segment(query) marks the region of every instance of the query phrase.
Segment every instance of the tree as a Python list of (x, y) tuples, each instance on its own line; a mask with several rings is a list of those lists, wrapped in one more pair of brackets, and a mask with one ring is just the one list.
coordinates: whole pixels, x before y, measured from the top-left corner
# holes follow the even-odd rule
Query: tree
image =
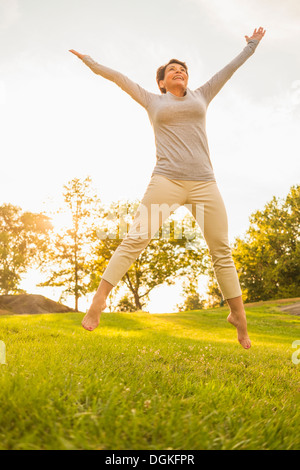
[[(193, 217), (188, 213), (181, 222), (181, 227), (176, 223), (172, 215), (168, 218), (148, 245), (140, 254), (124, 276), (121, 281), (126, 285), (134, 300), (136, 310), (142, 310), (149, 299), (149, 294), (154, 288), (163, 283), (170, 285), (175, 283), (176, 277), (188, 275), (205, 273), (209, 261), (208, 252), (199, 229)], [(95, 253), (95, 260), (90, 267), (91, 277), (90, 291), (97, 289), (101, 276), (114, 252), (123, 239), (118, 236), (128, 229), (132, 222), (140, 201), (113, 202), (108, 209), (103, 210), (101, 218), (101, 238), (98, 242)], [(193, 230), (191, 235), (191, 225)]]
[(199, 294), (197, 290), (198, 286), (197, 285), (197, 279), (194, 277), (189, 277), (183, 281), (183, 295), (185, 299), (183, 303), (176, 306), (178, 310), (183, 311), (195, 310), (199, 310), (204, 308), (204, 303), (203, 299), (201, 299)]
[(129, 294), (125, 294), (120, 300), (118, 303), (117, 308), (120, 311), (128, 312), (132, 312), (136, 311), (136, 306), (132, 300), (130, 298)]
[(22, 208), (9, 204), (5, 204), (0, 207), (0, 293), (5, 294), (9, 294), (24, 293), (24, 290), (20, 289), (19, 285), (22, 278), (22, 274), (26, 273), (27, 269), (34, 266), (40, 266), (49, 244), (49, 234), (52, 229), (52, 226), (49, 217), (42, 213), (22, 212)]
[(71, 216), (71, 227), (57, 234), (49, 252), (49, 263), (53, 266), (50, 278), (38, 286), (64, 286), (63, 294), (74, 295), (75, 303), (75, 310), (78, 311), (78, 299), (88, 291), (89, 281), (89, 270), (91, 242), (93, 230), (94, 219), (97, 209), (97, 205), (100, 202), (96, 195), (92, 193), (91, 182), (91, 178), (88, 177), (82, 180), (78, 178), (73, 179), (65, 185), (63, 195), (66, 206), (65, 212)]
[(300, 185), (292, 187), (286, 199), (282, 201), (274, 196), (262, 211), (258, 210), (250, 216), (250, 225), (244, 239), (237, 238), (234, 245), (233, 256), (237, 268), (242, 289), (248, 301), (267, 300), (271, 298), (292, 297), (300, 296)]

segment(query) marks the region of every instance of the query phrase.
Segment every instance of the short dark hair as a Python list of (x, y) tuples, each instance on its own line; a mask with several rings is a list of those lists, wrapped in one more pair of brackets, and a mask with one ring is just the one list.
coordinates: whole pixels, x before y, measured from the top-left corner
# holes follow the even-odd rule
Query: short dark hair
[(156, 78), (157, 83), (161, 92), (162, 93), (166, 93), (166, 89), (162, 87), (163, 88), (160, 87), (159, 82), (159, 81), (164, 79), (165, 73), (167, 66), (173, 63), (176, 63), (183, 66), (185, 69), (188, 76), (188, 68), (186, 64), (186, 63), (176, 59), (172, 59), (166, 64), (161, 66), (157, 69)]

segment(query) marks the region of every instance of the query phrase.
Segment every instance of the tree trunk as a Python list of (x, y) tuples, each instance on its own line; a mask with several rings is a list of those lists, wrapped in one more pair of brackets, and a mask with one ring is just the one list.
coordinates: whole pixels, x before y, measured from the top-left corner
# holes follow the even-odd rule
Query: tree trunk
[(134, 296), (135, 304), (138, 310), (142, 310), (142, 306), (140, 302), (140, 298), (139, 297), (138, 292), (135, 291), (133, 292)]

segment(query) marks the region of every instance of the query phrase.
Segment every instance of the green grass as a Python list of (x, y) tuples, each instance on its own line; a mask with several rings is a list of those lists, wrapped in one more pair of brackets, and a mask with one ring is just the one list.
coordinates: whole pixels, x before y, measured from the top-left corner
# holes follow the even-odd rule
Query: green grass
[(6, 365), (0, 365), (0, 449), (113, 449), (184, 450), (207, 449), (299, 449), (299, 365), (292, 363), (292, 342), (300, 338), (299, 329), (300, 318), (282, 313), (274, 304), (246, 308), (252, 347), (248, 352), (237, 343), (235, 329), (226, 322), (228, 307), (193, 312), (151, 315), (144, 313), (103, 313), (99, 328), (92, 333), (84, 330), (80, 325), (83, 314), (59, 314), (2, 316), (0, 320), (0, 339), (6, 343)]

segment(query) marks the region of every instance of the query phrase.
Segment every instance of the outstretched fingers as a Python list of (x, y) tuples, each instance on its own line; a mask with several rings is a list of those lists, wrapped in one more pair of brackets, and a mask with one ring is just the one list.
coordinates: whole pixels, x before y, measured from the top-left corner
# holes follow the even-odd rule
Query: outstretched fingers
[(264, 35), (266, 31), (263, 27), (262, 27), (257, 28), (259, 29), (255, 28), (253, 35), (259, 35), (264, 36)]
[(81, 59), (83, 56), (83, 54), (81, 54), (73, 49), (68, 50), (79, 58)]

